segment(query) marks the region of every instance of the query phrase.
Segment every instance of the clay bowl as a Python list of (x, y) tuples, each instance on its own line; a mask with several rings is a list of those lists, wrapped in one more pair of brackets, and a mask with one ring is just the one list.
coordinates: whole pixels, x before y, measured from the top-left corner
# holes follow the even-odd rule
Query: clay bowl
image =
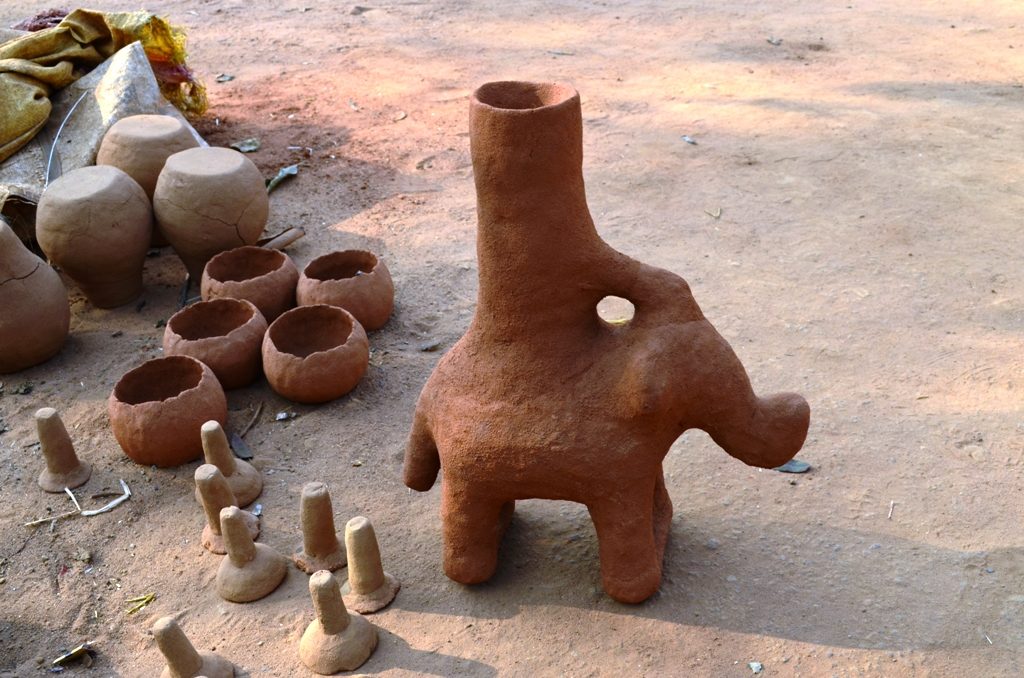
[(261, 343), (268, 324), (256, 306), (246, 300), (222, 298), (196, 303), (183, 309), (171, 317), (165, 328), (163, 342), (164, 356), (179, 355), (191, 356), (206, 364), (214, 373), (224, 389), (233, 389), (251, 384), (258, 376), (261, 364)]
[(271, 324), (264, 338), (262, 349), (264, 370), (271, 387), (282, 396), (301, 403), (320, 403), (330, 401), (351, 391), (363, 377), (368, 367), (369, 349), (365, 331), (359, 322), (347, 310), (327, 305), (299, 306), (283, 314)]
[(272, 322), (285, 311), (295, 306), (295, 287), (300, 274), (289, 256), (281, 251), (254, 246), (244, 246), (225, 251), (213, 257), (207, 264), (203, 272), (201, 284), (201, 296), (204, 301), (219, 298), (245, 299), (256, 306), (268, 322)]
[(213, 372), (200, 361), (188, 356), (171, 356), (148, 361), (125, 374), (115, 386), (108, 401), (108, 412), (115, 437), (126, 454), (137, 463), (165, 467), (178, 465), (199, 458), (202, 454), (201, 426), (205, 421), (214, 420), (224, 425), (227, 414), (226, 399), (222, 388)]
[(394, 288), (388, 267), (371, 252), (360, 250), (346, 250), (333, 252), (314, 259), (305, 268), (299, 278), (296, 292), (298, 305), (326, 304), (343, 308), (348, 311), (369, 331), (383, 327), (393, 311)]

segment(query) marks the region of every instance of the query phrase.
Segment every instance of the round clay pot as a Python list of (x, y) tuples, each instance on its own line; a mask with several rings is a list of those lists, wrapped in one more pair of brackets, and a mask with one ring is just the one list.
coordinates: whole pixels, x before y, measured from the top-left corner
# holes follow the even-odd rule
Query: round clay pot
[(338, 307), (325, 305), (299, 306), (283, 314), (271, 324), (264, 338), (262, 349), (264, 370), (271, 387), (286, 398), (303, 403), (321, 403), (340, 397), (353, 389), (364, 375), (368, 367), (369, 353), (368, 341), (363, 327), (349, 312)]
[(222, 251), (256, 242), (265, 226), (269, 211), (269, 201), (263, 177), (254, 164), (241, 153), (228, 148), (203, 147), (183, 150), (168, 157), (154, 189), (153, 208), (158, 226), (184, 263), (192, 279), (199, 280), (207, 260)]
[(163, 340), (163, 347), (165, 356), (178, 355), (191, 356), (206, 364), (214, 373), (224, 389), (233, 389), (251, 384), (258, 375), (261, 364), (261, 343), (268, 324), (256, 306), (245, 300), (224, 298), (195, 303), (174, 314), (166, 325)]
[(148, 361), (125, 374), (115, 386), (108, 401), (108, 412), (115, 437), (126, 454), (137, 463), (165, 467), (178, 465), (203, 456), (201, 425), (207, 421), (214, 420), (223, 425), (226, 421), (227, 409), (224, 392), (214, 373), (200, 361), (188, 356), (171, 356)]
[(70, 315), (67, 292), (58, 274), (48, 265), (29, 251), (5, 222), (0, 218), (0, 312), (0, 374), (16, 372), (47, 360), (59, 352), (68, 334)]
[(48, 186), (38, 204), (36, 219), (36, 237), (41, 248), (50, 260), (78, 284), (82, 291), (96, 307), (111, 308), (129, 303), (141, 295), (143, 265), (152, 235), (152, 214), (150, 202), (142, 188), (124, 172), (112, 166), (88, 166), (66, 173)]
[(230, 298), (245, 299), (257, 306), (268, 322), (272, 322), (283, 312), (295, 306), (295, 288), (299, 275), (297, 269), (289, 256), (281, 251), (254, 246), (244, 246), (225, 251), (211, 258), (203, 272), (201, 284), (202, 299)]
[(345, 308), (369, 331), (382, 327), (387, 321), (393, 309), (394, 286), (387, 266), (373, 253), (361, 250), (346, 250), (333, 252), (316, 258), (306, 266), (299, 278), (296, 292), (298, 305), (326, 304)]

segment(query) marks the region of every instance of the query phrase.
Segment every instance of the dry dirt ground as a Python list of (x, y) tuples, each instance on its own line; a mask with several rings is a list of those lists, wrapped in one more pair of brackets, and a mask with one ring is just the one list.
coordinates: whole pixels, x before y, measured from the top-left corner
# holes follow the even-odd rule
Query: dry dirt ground
[[(246, 438), (266, 476), (262, 541), (288, 553), (297, 545), (299, 489), (310, 479), (329, 483), (338, 524), (359, 513), (375, 521), (387, 569), (404, 583), (396, 603), (377, 615), (381, 646), (360, 672), (393, 676), (746, 676), (759, 661), (765, 676), (1017, 676), (1024, 660), (1024, 350), (1024, 184), (1024, 7), (1014, 0), (889, 2), (695, 1), (367, 2), (359, 6), (322, 0), (171, 0), (152, 7), (189, 30), (191, 65), (209, 85), (211, 107), (200, 127), (214, 145), (256, 135), (264, 147), (251, 156), (267, 176), (298, 160), (301, 174), (273, 194), (269, 230), (302, 225), (310, 234), (289, 250), (299, 265), (331, 249), (366, 247), (386, 257), (398, 288), (396, 315), (372, 337), (372, 367), (353, 394), (321, 407), (291, 405), (262, 383), (229, 394), (231, 424), (240, 426), (261, 401), (264, 413)], [(468, 589), (440, 572), (439, 490), (417, 495), (401, 485), (401, 457), (415, 399), (434, 364), (468, 326), (475, 305), (474, 196), (467, 135), (467, 95), (477, 84), (496, 79), (564, 80), (582, 92), (589, 201), (601, 235), (620, 250), (685, 276), (708, 317), (733, 344), (759, 391), (799, 390), (812, 405), (812, 429), (801, 455), (815, 469), (803, 477), (747, 468), (723, 453), (700, 431), (685, 434), (665, 460), (668, 486), (676, 507), (661, 592), (642, 606), (617, 605), (600, 588), (594, 531), (582, 506), (521, 501), (493, 581)], [(158, 322), (173, 313), (184, 269), (170, 251), (147, 261), (145, 306), (98, 311), (72, 286), (72, 335), (57, 359), (4, 380), (0, 409), (0, 671), (33, 676), (63, 649), (91, 639), (99, 653), (92, 668), (71, 665), (65, 675), (153, 676), (162, 665), (149, 630), (157, 617), (175, 614), (196, 645), (234, 660), (243, 676), (302, 676), (296, 641), (312, 614), (304, 577), (293, 569), (283, 587), (257, 604), (226, 604), (212, 590), (217, 559), (198, 546), (202, 517), (191, 493), (194, 464), (166, 471), (139, 467), (122, 455), (107, 425), (106, 398), (123, 371), (160, 354)], [(31, 413), (41, 406), (57, 406), (94, 473), (82, 498), (127, 481), (135, 496), (110, 514), (30, 529), (22, 522), (70, 507), (67, 498), (38, 491), (34, 482), (41, 465)], [(34, 2), (6, 0), (0, 20), (8, 25), (40, 8)], [(131, 616), (125, 599), (156, 591), (156, 602)], [(101, 9), (137, 9), (135, 1), (98, 3)]]

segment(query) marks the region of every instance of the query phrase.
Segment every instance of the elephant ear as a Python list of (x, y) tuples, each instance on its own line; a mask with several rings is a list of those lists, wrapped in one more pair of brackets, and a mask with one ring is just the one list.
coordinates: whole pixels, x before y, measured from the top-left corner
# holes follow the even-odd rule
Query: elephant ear
[(671, 374), (657, 352), (646, 348), (633, 353), (625, 363), (615, 387), (618, 397), (616, 401), (621, 409), (621, 415), (628, 419), (648, 417), (667, 410), (671, 405), (673, 392), (669, 378)]

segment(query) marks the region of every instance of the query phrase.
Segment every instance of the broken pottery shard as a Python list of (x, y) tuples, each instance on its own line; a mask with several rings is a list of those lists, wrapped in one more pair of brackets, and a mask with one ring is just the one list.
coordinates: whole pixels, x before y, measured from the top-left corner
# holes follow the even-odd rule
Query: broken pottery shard
[(38, 485), (47, 492), (58, 493), (67, 488), (76, 488), (86, 483), (92, 473), (90, 465), (79, 460), (67, 431), (59, 415), (55, 409), (47, 407), (38, 410), (35, 414), (37, 430), (45, 465), (38, 479)]
[(303, 538), (303, 544), (300, 550), (293, 554), (292, 558), (298, 568), (309, 574), (322, 570), (332, 571), (346, 566), (346, 549), (337, 537), (329, 492), (325, 484), (320, 482), (309, 482), (303, 488), (301, 498), (300, 510)]
[(286, 576), (288, 567), (286, 558), (271, 547), (253, 541), (242, 511), (233, 505), (222, 510), (220, 514), (221, 531), (226, 545), (227, 557), (222, 560), (216, 576), (218, 594), (225, 600), (242, 603), (254, 601), (267, 596), (279, 586)]
[(351, 671), (363, 664), (373, 652), (377, 644), (377, 630), (374, 625), (357, 613), (350, 613), (346, 610), (337, 581), (331, 573), (325, 570), (316, 572), (310, 579), (309, 588), (317, 618), (310, 623), (301, 637), (299, 648), (300, 659), (307, 668), (321, 675), (328, 675), (343, 671)]
[(375, 612), (385, 607), (393, 601), (401, 585), (394, 577), (383, 570), (379, 548), (374, 529), (369, 519), (360, 516), (352, 519), (346, 524), (345, 539), (346, 547), (349, 557), (348, 581), (343, 588), (346, 606), (366, 615)]
[(157, 620), (152, 629), (157, 645), (167, 664), (160, 678), (193, 678), (201, 675), (210, 678), (233, 678), (235, 668), (232, 663), (211, 652), (198, 652), (183, 632), (173, 617), (164, 617)]
[[(218, 468), (212, 464), (203, 464), (198, 467), (194, 474), (197, 498), (203, 508), (207, 523), (201, 533), (201, 542), (204, 548), (216, 554), (225, 554), (227, 550), (220, 523), (221, 511), (226, 507), (239, 505), (226, 479)], [(240, 511), (240, 517), (247, 528), (251, 539), (257, 539), (260, 530), (258, 517), (246, 511)]]
[[(676, 274), (640, 263), (614, 250), (599, 237), (586, 204), (582, 167), (582, 122), (579, 93), (566, 84), (493, 81), (478, 88), (469, 101), (471, 151), (478, 201), (478, 304), (469, 330), (442, 359), (420, 394), (406, 451), (404, 475), (408, 487), (425, 492), (442, 472), (442, 511), (445, 573), (466, 585), (488, 580), (496, 569), (499, 544), (518, 499), (541, 498), (581, 502), (588, 507), (598, 535), (603, 586), (618, 601), (638, 603), (658, 591), (672, 510), (660, 464), (674, 441), (689, 428), (702, 428), (730, 454), (750, 465), (773, 469), (791, 459), (804, 444), (810, 409), (802, 397), (790, 392), (758, 398), (737, 355), (704, 317), (686, 282)], [(636, 307), (635, 318), (615, 326), (600, 319), (595, 308), (606, 295), (624, 298)]]

